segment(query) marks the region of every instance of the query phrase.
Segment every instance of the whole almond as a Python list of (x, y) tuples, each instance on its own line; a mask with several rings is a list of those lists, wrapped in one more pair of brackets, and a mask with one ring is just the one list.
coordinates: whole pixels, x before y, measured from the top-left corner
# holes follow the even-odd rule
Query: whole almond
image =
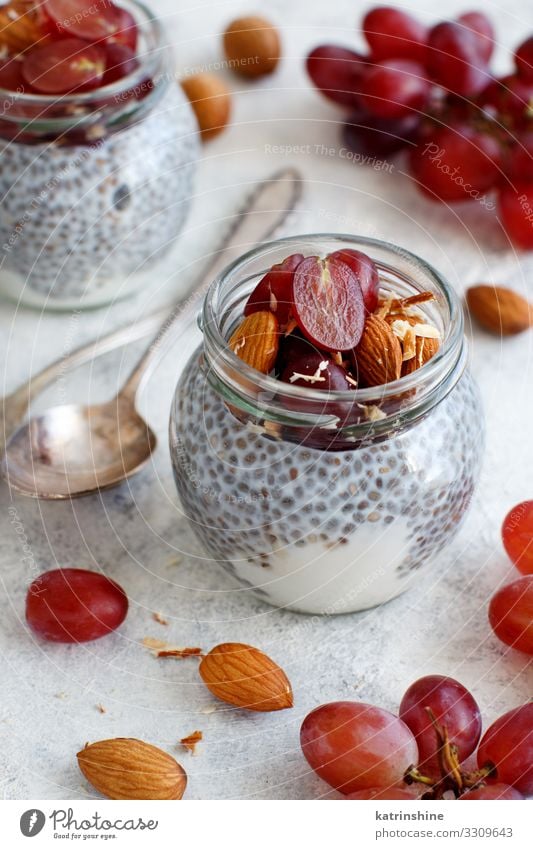
[(177, 800), (182, 798), (187, 782), (186, 773), (179, 763), (169, 754), (152, 745), (133, 738), (113, 738), (90, 744), (77, 754), (78, 763), (81, 771), (94, 788), (110, 799), (135, 800)]
[(402, 362), (402, 349), (399, 341), (386, 321), (374, 314), (370, 314), (366, 320), (361, 339), (355, 351), (356, 362), (359, 375), (368, 386), (376, 386), (384, 384), (399, 378), (401, 374)]
[(281, 51), (280, 38), (277, 28), (264, 18), (257, 16), (249, 16), (237, 19), (230, 23), (224, 34), (223, 41), (224, 51), (230, 67), (237, 74), (247, 77), (256, 77), (269, 74), (274, 71), (278, 63)]
[(293, 697), (291, 685), (282, 669), (263, 652), (249, 645), (237, 643), (224, 643), (213, 648), (203, 659), (199, 667), (201, 677), (212, 694), (223, 701), (238, 707), (254, 711), (273, 711), (293, 707)]
[(265, 374), (271, 371), (275, 363), (279, 347), (279, 326), (276, 316), (268, 311), (258, 311), (246, 317), (230, 338), (229, 345), (239, 358), (252, 367)]
[(185, 78), (181, 82), (181, 86), (190, 102), (196, 117), (203, 140), (207, 140), (219, 134), (229, 122), (231, 110), (231, 95), (228, 88), (223, 80), (214, 74), (202, 73)]
[(527, 300), (516, 292), (504, 287), (485, 285), (478, 285), (468, 289), (466, 295), (467, 304), (470, 312), (484, 328), (493, 333), (504, 336), (518, 334), (530, 328), (533, 323), (533, 308)]

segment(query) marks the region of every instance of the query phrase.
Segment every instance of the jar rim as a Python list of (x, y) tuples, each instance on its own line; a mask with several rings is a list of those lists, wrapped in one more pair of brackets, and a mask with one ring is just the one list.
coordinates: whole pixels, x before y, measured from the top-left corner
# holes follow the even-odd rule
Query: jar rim
[[(379, 404), (399, 395), (406, 397), (423, 382), (434, 388), (439, 388), (464, 357), (464, 317), (457, 294), (444, 277), (430, 264), (413, 253), (399, 246), (376, 239), (336, 233), (313, 233), (283, 238), (264, 243), (246, 252), (224, 269), (211, 284), (204, 302), (202, 321), (207, 359), (221, 380), (237, 372), (245, 385), (252, 383), (264, 398), (279, 396), (281, 384), (283, 396), (303, 405), (310, 402), (325, 403), (323, 390), (286, 383), (268, 375), (261, 374), (240, 359), (229, 347), (228, 340), (221, 329), (219, 314), (223, 288), (229, 280), (243, 276), (247, 263), (278, 248), (287, 247), (287, 255), (307, 245), (329, 242), (338, 243), (335, 248), (352, 247), (367, 252), (374, 260), (376, 251), (386, 252), (392, 259), (403, 260), (414, 266), (429, 279), (444, 299), (448, 312), (444, 337), (437, 353), (425, 364), (410, 374), (378, 387), (368, 387), (345, 390), (328, 390), (326, 404), (345, 403), (358, 404), (362, 407), (375, 404), (379, 392)], [(233, 390), (239, 395), (238, 385), (232, 384)], [(316, 422), (316, 415), (309, 418)]]
[[(148, 77), (155, 74), (161, 63), (158, 53), (167, 45), (163, 29), (159, 20), (149, 7), (139, 0), (127, 0), (127, 5), (133, 7), (142, 17), (141, 21), (136, 19), (136, 23), (145, 26), (153, 45), (139, 58), (139, 67), (127, 75), (112, 83), (84, 92), (60, 95), (51, 95), (8, 90), (0, 86), (0, 99), (15, 98), (16, 103), (22, 105), (33, 105), (45, 107), (48, 105), (59, 104), (66, 107), (73, 105), (90, 105), (101, 100), (103, 95), (108, 97), (117, 96), (136, 87)], [(17, 122), (23, 119), (19, 116)], [(9, 119), (8, 114), (4, 118)]]

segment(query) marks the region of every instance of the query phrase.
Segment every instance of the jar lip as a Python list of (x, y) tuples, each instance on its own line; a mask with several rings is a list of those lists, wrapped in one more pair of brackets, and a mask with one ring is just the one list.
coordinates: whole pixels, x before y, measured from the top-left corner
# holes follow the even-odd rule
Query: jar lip
[(0, 87), (0, 99), (16, 98), (17, 104), (31, 104), (43, 106), (58, 104), (66, 106), (75, 105), (88, 105), (101, 100), (102, 95), (107, 96), (119, 95), (133, 88), (144, 81), (147, 77), (156, 72), (160, 64), (160, 60), (157, 54), (166, 44), (164, 33), (160, 22), (151, 9), (139, 0), (128, 0), (128, 4), (134, 7), (136, 12), (142, 16), (141, 22), (136, 16), (136, 22), (148, 27), (153, 44), (143, 55), (137, 57), (140, 66), (127, 75), (112, 83), (89, 91), (62, 95), (50, 95), (11, 90)]
[[(354, 235), (322, 232), (286, 237), (262, 243), (242, 255), (225, 268), (212, 282), (204, 302), (202, 325), (203, 333), (216, 351), (217, 361), (221, 360), (230, 370), (239, 372), (245, 380), (250, 381), (266, 396), (280, 392), (280, 381), (273, 377), (261, 374), (240, 359), (230, 348), (227, 339), (220, 330), (217, 312), (217, 304), (222, 287), (228, 278), (239, 273), (249, 261), (276, 248), (286, 245), (288, 254), (296, 252), (302, 245), (327, 241), (340, 243), (338, 248), (350, 246), (360, 250), (366, 247), (372, 259), (372, 248), (390, 252), (391, 256), (406, 259), (430, 277), (445, 300), (449, 311), (449, 318), (444, 337), (437, 353), (426, 363), (417, 370), (394, 381), (375, 387), (356, 388), (349, 390), (328, 390), (326, 403), (335, 402), (357, 404), (375, 404), (378, 393), (380, 403), (400, 393), (407, 393), (418, 386), (422, 379), (430, 381), (436, 378), (448, 362), (453, 366), (460, 358), (464, 332), (464, 318), (457, 294), (443, 276), (431, 265), (415, 254), (397, 245), (373, 238)], [(304, 402), (315, 401), (324, 403), (324, 391), (283, 382), (283, 396)]]

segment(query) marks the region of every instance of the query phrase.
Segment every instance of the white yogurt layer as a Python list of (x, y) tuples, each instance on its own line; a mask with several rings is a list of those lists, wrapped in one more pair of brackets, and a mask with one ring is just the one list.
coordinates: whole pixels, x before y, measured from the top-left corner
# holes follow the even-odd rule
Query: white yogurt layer
[(252, 580), (255, 587), (268, 596), (268, 601), (275, 606), (319, 614), (336, 614), (369, 608), (392, 599), (407, 589), (415, 573), (404, 574), (398, 569), (409, 548), (407, 522), (399, 516), (393, 524), (376, 526), (369, 523), (361, 525), (344, 543), (328, 548), (321, 542), (309, 542), (304, 546), (289, 545), (269, 552), (269, 566), (254, 565), (242, 560), (231, 560), (236, 577), (246, 582)]

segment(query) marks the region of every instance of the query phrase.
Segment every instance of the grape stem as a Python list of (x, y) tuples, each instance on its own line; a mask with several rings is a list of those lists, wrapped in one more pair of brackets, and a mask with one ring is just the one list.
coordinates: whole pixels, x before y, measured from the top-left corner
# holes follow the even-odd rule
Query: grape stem
[(431, 708), (425, 707), (436, 734), (438, 747), (438, 755), (441, 777), (436, 779), (426, 776), (413, 766), (409, 767), (404, 776), (404, 782), (409, 785), (416, 783), (427, 785), (430, 789), (424, 794), (423, 799), (442, 799), (447, 791), (452, 791), (456, 799), (467, 790), (481, 785), (488, 776), (496, 774), (495, 766), (491, 762), (479, 769), (470, 773), (462, 772), (457, 746), (450, 742), (448, 730), (445, 725), (439, 724)]

